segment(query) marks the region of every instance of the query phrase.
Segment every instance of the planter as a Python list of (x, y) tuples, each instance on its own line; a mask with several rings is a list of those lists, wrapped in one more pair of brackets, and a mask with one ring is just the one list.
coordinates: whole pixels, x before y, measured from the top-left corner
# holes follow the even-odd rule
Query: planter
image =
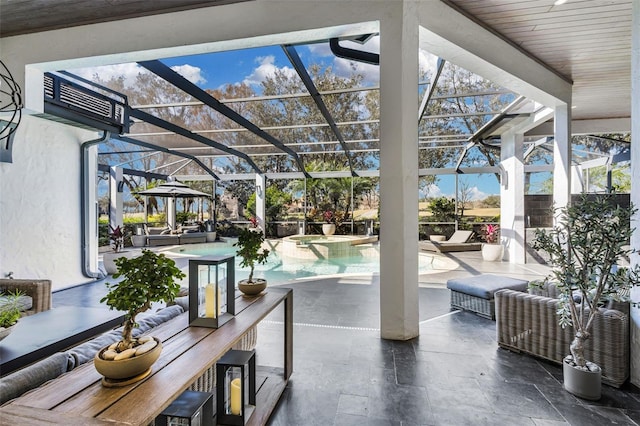
[(500, 244), (488, 244), (484, 243), (481, 249), (482, 256), (485, 261), (501, 261), (503, 257), (504, 251), (504, 247)]
[(589, 400), (599, 400), (601, 397), (601, 368), (597, 365), (591, 362), (587, 362), (588, 369), (582, 369), (575, 366), (571, 354), (563, 359), (563, 366), (564, 388), (572, 394), (581, 398)]
[(322, 226), (322, 230), (324, 235), (332, 235), (334, 234), (336, 229), (336, 225), (334, 224), (323, 224)]
[(132, 245), (135, 247), (144, 247), (146, 244), (146, 239), (147, 239), (146, 235), (134, 235), (131, 237)]
[(206, 241), (209, 242), (215, 242), (216, 240), (217, 234), (215, 231), (211, 232), (212, 231), (208, 231), (205, 233), (206, 237)]
[(10, 334), (15, 326), (15, 323), (14, 325), (7, 327), (0, 327), (0, 340), (2, 340)]
[(109, 381), (122, 381), (128, 384), (134, 381), (143, 379), (150, 371), (150, 367), (156, 362), (160, 355), (162, 349), (162, 345), (159, 339), (154, 337), (157, 344), (152, 350), (143, 354), (122, 360), (105, 360), (101, 358), (101, 354), (108, 350), (108, 346), (99, 351), (94, 358), (94, 365), (97, 371), (105, 377)]
[(259, 278), (254, 278), (253, 283), (248, 283), (247, 280), (242, 280), (238, 282), (238, 289), (243, 293), (248, 296), (255, 296), (261, 293), (267, 286), (267, 280)]
[(117, 272), (117, 267), (115, 263), (115, 259), (122, 257), (132, 258), (140, 255), (141, 251), (139, 250), (129, 250), (131, 251), (109, 252), (105, 252), (103, 255), (103, 264), (105, 271), (109, 274), (113, 274)]

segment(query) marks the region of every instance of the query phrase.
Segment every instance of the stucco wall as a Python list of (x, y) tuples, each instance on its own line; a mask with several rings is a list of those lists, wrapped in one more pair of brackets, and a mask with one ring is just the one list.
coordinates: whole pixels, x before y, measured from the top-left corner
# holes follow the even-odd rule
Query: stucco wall
[(97, 138), (97, 133), (31, 116), (24, 116), (15, 138), (13, 153), (13, 163), (0, 163), (0, 277), (12, 271), (15, 278), (51, 278), (54, 290), (78, 284), (90, 280), (83, 276), (81, 266), (80, 223), (80, 144), (84, 141)]

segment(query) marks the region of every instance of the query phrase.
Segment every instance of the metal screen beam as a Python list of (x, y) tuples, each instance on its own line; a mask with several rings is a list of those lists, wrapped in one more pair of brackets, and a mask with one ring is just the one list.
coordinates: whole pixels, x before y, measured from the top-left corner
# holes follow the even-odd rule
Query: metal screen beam
[(178, 156), (184, 158), (190, 159), (197, 163), (201, 168), (215, 179), (220, 180), (219, 176), (214, 172), (200, 160), (196, 157), (192, 155), (169, 149), (146, 142), (141, 141), (131, 138), (123, 136), (112, 136), (112, 138), (131, 144), (148, 148)]
[(423, 98), (419, 109), (418, 118), (418, 122), (421, 120), (426, 110), (428, 103), (431, 99), (440, 76), (446, 61), (441, 58), (438, 58), (437, 63), (437, 67), (435, 75), (432, 80), (430, 85)]
[[(305, 166), (297, 153), (286, 146), (280, 141), (260, 128), (232, 109), (223, 104), (214, 97), (185, 78), (158, 60), (151, 61), (142, 61), (137, 63), (186, 93), (194, 97), (236, 123), (244, 127), (259, 137), (267, 141), (281, 150), (289, 154), (296, 162), (300, 170), (306, 174)], [(248, 157), (242, 157), (249, 161), (256, 170), (257, 173), (262, 173)]]
[(357, 176), (354, 170), (350, 153), (343, 136), (338, 128), (334, 119), (323, 100), (321, 95), (313, 82), (293, 45), (283, 45), (282, 47), (284, 51), (312, 97), (318, 108), (329, 125), (340, 144), (347, 158), (350, 172), (352, 176)]
[(262, 173), (259, 168), (248, 155), (234, 149), (230, 148), (225, 145), (207, 138), (201, 135), (192, 132), (179, 126), (159, 118), (140, 110), (131, 109), (129, 115), (145, 122), (164, 129), (214, 148), (227, 153), (241, 158), (248, 162), (249, 164), (257, 173)]

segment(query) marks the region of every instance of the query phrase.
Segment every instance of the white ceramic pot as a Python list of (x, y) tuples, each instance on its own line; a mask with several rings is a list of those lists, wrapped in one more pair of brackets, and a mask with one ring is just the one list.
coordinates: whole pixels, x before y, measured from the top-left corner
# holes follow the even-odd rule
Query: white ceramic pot
[(324, 235), (332, 235), (334, 234), (336, 229), (336, 225), (334, 224), (323, 224), (322, 226), (322, 230)]
[(503, 257), (504, 251), (504, 247), (500, 244), (486, 244), (486, 243), (482, 245), (481, 253), (482, 251), (482, 256), (485, 261), (501, 261)]
[(589, 400), (599, 400), (601, 397), (601, 368), (594, 363), (588, 362), (589, 370), (578, 368), (573, 365), (573, 357), (570, 355), (563, 359), (563, 368), (564, 388), (569, 392), (581, 398)]
[(115, 259), (122, 257), (132, 258), (137, 256), (141, 254), (141, 250), (129, 250), (131, 251), (111, 252), (105, 252), (103, 255), (103, 264), (105, 271), (109, 274), (113, 274), (117, 272), (117, 267), (115, 263)]

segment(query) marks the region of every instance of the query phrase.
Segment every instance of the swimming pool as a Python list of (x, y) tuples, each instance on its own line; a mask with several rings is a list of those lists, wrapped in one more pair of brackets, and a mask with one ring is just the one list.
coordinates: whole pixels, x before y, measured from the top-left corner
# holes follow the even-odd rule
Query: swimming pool
[[(322, 277), (334, 275), (364, 275), (379, 274), (379, 244), (370, 244), (363, 248), (358, 255), (326, 259), (303, 259), (282, 255), (278, 249), (279, 242), (269, 241), (272, 248), (265, 265), (256, 265), (254, 275), (265, 278), (271, 283), (280, 283), (288, 281)], [(179, 255), (198, 256), (206, 256), (235, 255), (236, 249), (233, 245), (234, 239), (227, 240), (229, 241), (203, 244), (194, 244), (188, 247), (177, 247), (171, 251)], [(442, 270), (453, 269), (457, 265), (452, 260), (438, 256), (420, 253), (419, 258), (419, 274), (426, 274)], [(246, 279), (249, 272), (248, 268), (244, 268), (239, 265), (240, 258), (236, 256), (235, 268), (236, 280)]]

